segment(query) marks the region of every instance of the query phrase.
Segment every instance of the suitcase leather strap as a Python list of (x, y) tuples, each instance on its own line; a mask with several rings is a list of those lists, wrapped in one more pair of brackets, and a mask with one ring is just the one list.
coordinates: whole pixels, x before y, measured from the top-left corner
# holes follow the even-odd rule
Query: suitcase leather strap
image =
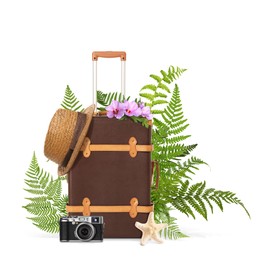
[(125, 151), (129, 152), (129, 153), (132, 158), (136, 157), (138, 152), (149, 152), (153, 151), (153, 145), (137, 145), (137, 141), (135, 137), (131, 137), (129, 140), (129, 144), (118, 144), (120, 145), (112, 144), (91, 144), (90, 138), (86, 137), (80, 150), (84, 152), (83, 153), (84, 157), (88, 158), (90, 156), (91, 152), (108, 151)]
[(155, 189), (157, 190), (159, 186), (160, 173), (160, 169), (159, 162), (157, 161), (152, 161), (152, 169), (151, 176), (152, 180), (151, 181), (151, 185), (152, 187), (154, 176), (154, 170), (156, 170), (155, 185)]
[(69, 213), (83, 213), (83, 216), (90, 216), (91, 214), (96, 212), (101, 213), (116, 213), (125, 212), (129, 213), (129, 214), (131, 218), (135, 218), (136, 217), (138, 213), (149, 213), (153, 211), (154, 210), (154, 206), (153, 205), (147, 206), (139, 206), (138, 203), (138, 199), (134, 197), (130, 200), (130, 205), (107, 206), (91, 206), (91, 202), (90, 202), (89, 198), (84, 198), (82, 204), (82, 206), (73, 206), (67, 205), (65, 210)]

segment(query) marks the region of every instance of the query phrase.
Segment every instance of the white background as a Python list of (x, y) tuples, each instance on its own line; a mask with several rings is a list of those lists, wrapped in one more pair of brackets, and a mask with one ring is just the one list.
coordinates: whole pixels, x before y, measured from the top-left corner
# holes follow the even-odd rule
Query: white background
[[(13, 256), (30, 259), (90, 258), (133, 259), (143, 258), (182, 259), (267, 259), (267, 181), (267, 126), (268, 48), (267, 27), (268, 19), (265, 1), (168, 1), (27, 1), (11, 1), (0, 1), (0, 35), (1, 153), (1, 255), (7, 252), (9, 260)], [(127, 93), (137, 97), (140, 88), (151, 81), (148, 76), (172, 65), (189, 69), (178, 82), (180, 88), (184, 111), (190, 123), (189, 131), (192, 135), (192, 142), (200, 144), (194, 154), (209, 162), (210, 168), (203, 167), (193, 180), (197, 181), (206, 180), (208, 186), (236, 192), (248, 208), (252, 216), (250, 221), (240, 207), (226, 205), (224, 214), (218, 210), (206, 221), (199, 217), (194, 221), (178, 214), (180, 229), (191, 237), (174, 241), (166, 241), (162, 246), (151, 242), (144, 247), (140, 246), (138, 240), (107, 240), (99, 244), (59, 244), (57, 235), (50, 235), (38, 230), (25, 218), (27, 214), (21, 207), (24, 203), (23, 179), (34, 149), (42, 167), (52, 171), (56, 177), (56, 165), (47, 162), (43, 154), (43, 144), (49, 121), (61, 102), (66, 85), (69, 84), (80, 100), (86, 105), (91, 104), (91, 53), (95, 50), (125, 50), (127, 54)], [(111, 67), (100, 65), (100, 88), (106, 90), (116, 90), (120, 79), (120, 61), (106, 61)], [(124, 249), (127, 253), (121, 254)]]

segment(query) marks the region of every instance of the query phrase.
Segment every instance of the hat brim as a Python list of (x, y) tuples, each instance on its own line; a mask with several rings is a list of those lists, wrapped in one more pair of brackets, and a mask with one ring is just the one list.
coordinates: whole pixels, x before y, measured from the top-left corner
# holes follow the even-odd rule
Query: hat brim
[(79, 137), (71, 156), (69, 162), (68, 162), (66, 167), (60, 166), (58, 168), (58, 175), (61, 176), (62, 176), (68, 173), (72, 167), (80, 151), (84, 140), (88, 131), (90, 124), (92, 120), (93, 114), (95, 109), (95, 105), (92, 105), (85, 109), (84, 113), (86, 114), (86, 122), (84, 127)]

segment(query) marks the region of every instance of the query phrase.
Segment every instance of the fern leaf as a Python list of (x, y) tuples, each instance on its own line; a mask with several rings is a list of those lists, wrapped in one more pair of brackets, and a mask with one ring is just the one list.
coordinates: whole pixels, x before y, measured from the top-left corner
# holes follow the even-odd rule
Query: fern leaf
[(159, 105), (162, 101), (166, 101), (167, 97), (158, 96), (157, 92), (166, 95), (170, 92), (170, 84), (180, 77), (186, 70), (178, 67), (170, 66), (168, 72), (162, 71), (160, 76), (152, 75), (151, 77), (156, 80), (157, 84), (152, 88), (145, 89), (140, 93), (141, 97), (145, 97), (150, 103), (151, 111), (160, 117), (154, 117), (154, 127), (152, 133), (154, 148), (152, 155), (153, 160), (157, 160), (160, 165), (161, 184), (158, 190), (152, 188), (152, 199), (155, 204), (155, 208), (160, 215), (169, 216), (169, 208), (165, 205), (170, 205), (184, 214), (195, 218), (195, 211), (207, 220), (209, 208), (213, 214), (215, 204), (223, 211), (223, 203), (234, 204), (240, 205), (250, 217), (249, 213), (242, 202), (238, 199), (234, 193), (228, 192), (218, 191), (212, 188), (207, 189), (205, 182), (190, 185), (188, 173), (195, 174), (195, 171), (199, 170), (199, 166), (203, 164), (208, 165), (203, 161), (193, 156), (188, 157), (197, 145), (187, 145), (181, 143), (191, 136), (183, 133), (189, 125), (184, 117), (179, 89), (177, 83), (173, 89), (171, 97), (163, 112), (158, 110), (156, 114), (154, 106)]
[(182, 183), (180, 188), (179, 188), (178, 192), (181, 197), (184, 196), (185, 196), (186, 192), (188, 189), (189, 185), (189, 181), (187, 179), (186, 181)]
[(105, 93), (101, 92), (103, 91), (97, 91), (97, 101), (102, 107), (99, 108), (102, 109), (106, 109), (104, 108), (108, 106), (113, 102), (111, 101), (117, 100), (115, 101), (123, 102), (130, 99), (130, 97), (126, 97), (120, 93), (115, 92)]
[(218, 197), (214, 196), (210, 196), (209, 198), (210, 200), (215, 202), (218, 207), (219, 207), (221, 211), (223, 211), (223, 207), (222, 202)]
[(40, 201), (35, 201), (24, 206), (22, 207), (24, 208), (30, 213), (34, 215), (40, 216), (44, 215), (55, 214), (57, 213), (57, 210), (51, 206), (50, 201), (49, 203), (46, 199), (45, 201), (41, 199)]
[[(153, 115), (162, 114), (163, 112), (164, 111), (157, 109), (159, 110), (155, 109), (152, 109), (151, 112)], [(152, 104), (151, 105), (152, 107)]]
[(195, 209), (195, 211), (205, 218), (207, 221), (207, 216), (206, 214), (200, 206), (196, 199), (192, 198), (194, 197), (189, 196), (188, 198), (187, 196), (187, 200), (190, 205)]
[(188, 191), (188, 195), (193, 196), (198, 189), (202, 186), (202, 183), (197, 183), (191, 186), (190, 187)]
[[(170, 216), (168, 212), (167, 214), (168, 211), (164, 210), (163, 212), (156, 209), (154, 214), (156, 223), (167, 223), (168, 225), (168, 227), (161, 231), (160, 230), (160, 235), (164, 237), (166, 239), (168, 238), (174, 240), (181, 238), (188, 237), (180, 231), (179, 227), (176, 222), (176, 218)], [(164, 207), (165, 209), (165, 206)]]
[(180, 238), (183, 238), (188, 237), (188, 236), (184, 234), (180, 231), (179, 227), (175, 222), (175, 217), (173, 222), (173, 220), (168, 223), (168, 227), (163, 230), (165, 231), (161, 231), (161, 235), (166, 239), (176, 240)]
[(36, 189), (40, 189), (40, 184), (37, 184), (39, 183), (35, 180), (25, 180), (25, 184), (26, 184), (31, 188)]
[(163, 81), (169, 84), (173, 81), (168, 77), (163, 77)]
[(67, 201), (67, 196), (61, 195), (62, 190), (61, 185), (61, 181), (65, 178), (57, 178), (55, 181), (50, 174), (39, 167), (35, 154), (34, 152), (28, 171), (27, 169), (26, 175), (25, 184), (31, 187), (31, 189), (24, 189), (29, 193), (36, 196), (25, 198), (31, 202), (22, 207), (34, 216), (28, 218), (32, 220), (33, 224), (40, 228), (42, 230), (49, 232), (54, 233), (59, 231), (59, 218), (67, 214), (65, 208)]
[(64, 109), (76, 111), (81, 112), (84, 110), (81, 105), (79, 100), (76, 97), (69, 86), (68, 84), (65, 90), (65, 93), (64, 98), (61, 104), (61, 105)]
[(189, 214), (189, 206), (197, 212), (207, 220), (207, 209), (206, 205), (208, 205), (213, 214), (213, 202), (219, 207), (222, 212), (223, 210), (223, 202), (230, 204), (237, 204), (241, 206), (245, 210), (246, 214), (250, 217), (250, 215), (248, 211), (245, 207), (243, 203), (238, 199), (234, 193), (227, 191), (222, 191), (213, 189), (215, 188), (206, 189), (206, 182), (197, 183), (189, 186), (189, 181), (181, 182), (181, 183), (178, 189), (178, 194), (175, 200), (172, 196), (171, 201), (172, 205), (180, 211), (188, 216), (190, 215), (194, 217), (193, 215)]
[[(152, 101), (152, 106), (163, 104), (167, 104), (168, 102), (167, 101), (162, 99), (160, 99)], [(142, 97), (142, 94), (141, 95)]]
[(59, 231), (59, 220), (61, 216), (62, 215), (57, 214), (53, 214), (55, 215), (43, 216), (31, 217), (27, 219), (33, 220), (32, 221), (34, 225), (35, 225), (42, 230), (51, 233), (58, 233)]
[(181, 126), (183, 124), (187, 121), (185, 120), (181, 120), (177, 123), (175, 124), (177, 125), (173, 124), (172, 123), (172, 127), (169, 130), (169, 135), (171, 136), (173, 135), (177, 135), (183, 132), (188, 128), (189, 124), (188, 124)]
[(161, 89), (167, 92), (168, 93), (170, 93), (170, 90), (167, 85), (163, 83), (159, 83), (157, 87), (160, 89)]
[(195, 220), (195, 215), (193, 211), (190, 206), (189, 206), (187, 202), (189, 201), (184, 199), (185, 198), (177, 197), (177, 198), (172, 200), (171, 203), (174, 207), (182, 213), (187, 215), (188, 216), (192, 216)]
[(167, 137), (166, 140), (167, 143), (172, 145), (172, 144), (181, 142), (189, 138), (190, 137), (192, 136), (190, 135), (180, 135), (182, 136)]
[(202, 194), (206, 186), (206, 182), (204, 181), (205, 182), (201, 183), (196, 191), (196, 195), (199, 196)]
[(145, 93), (140, 93), (140, 96), (143, 97), (152, 102), (154, 99), (154, 95), (153, 94)]
[(34, 202), (46, 202), (47, 201), (47, 197), (45, 196), (37, 196), (39, 197), (34, 197), (24, 198), (27, 200)]
[(68, 202), (68, 196), (66, 195), (62, 195), (59, 200), (58, 203), (58, 209), (61, 214), (61, 215), (66, 216), (67, 214), (66, 209), (66, 205)]
[(162, 150), (161, 155), (165, 157), (167, 161), (168, 160), (172, 159), (176, 159), (179, 157), (183, 157), (190, 154), (190, 152), (196, 148), (197, 144), (185, 146), (186, 145), (175, 144), (177, 145), (167, 145), (162, 147)]
[(43, 194), (43, 190), (35, 189), (23, 189), (29, 193), (36, 195), (42, 195)]
[(157, 81), (159, 84), (162, 80), (161, 77), (157, 76), (158, 75), (151, 74), (150, 77)]
[(214, 213), (213, 206), (210, 201), (207, 197), (204, 197), (204, 201), (209, 205), (212, 215)]
[(161, 70), (160, 73), (162, 74), (163, 78), (167, 77), (169, 75), (163, 70)]
[(157, 98), (164, 98), (164, 100), (167, 104), (168, 103), (165, 99), (167, 98), (167, 95), (163, 93), (159, 92), (155, 92), (154, 97)]
[(146, 85), (139, 90), (141, 91), (146, 90), (150, 90), (154, 92), (155, 92), (157, 88), (158, 87), (152, 84), (147, 84), (149, 85)]

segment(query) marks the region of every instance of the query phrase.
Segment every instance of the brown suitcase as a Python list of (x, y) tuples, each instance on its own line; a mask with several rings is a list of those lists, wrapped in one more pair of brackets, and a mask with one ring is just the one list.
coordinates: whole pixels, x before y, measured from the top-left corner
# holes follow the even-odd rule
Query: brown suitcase
[[(70, 215), (95, 215), (103, 216), (105, 225), (104, 233), (104, 237), (109, 238), (136, 238), (141, 237), (141, 231), (137, 229), (134, 225), (136, 221), (142, 222), (146, 222), (149, 212), (154, 211), (150, 199), (151, 173), (151, 127), (147, 128), (129, 119), (126, 120), (110, 119), (105, 116), (95, 115), (92, 120), (87, 136), (90, 141), (87, 145), (90, 150), (89, 154), (85, 154), (85, 142), (83, 148), (84, 152), (80, 152), (68, 176), (68, 184), (69, 202), (67, 209)], [(110, 52), (95, 52), (93, 55), (93, 66), (96, 66), (96, 61), (98, 57), (121, 57), (123, 75), (124, 69), (125, 55), (122, 59), (122, 52), (118, 53)], [(124, 77), (122, 77), (122, 91), (124, 95)], [(97, 87), (93, 87), (94, 93)]]

